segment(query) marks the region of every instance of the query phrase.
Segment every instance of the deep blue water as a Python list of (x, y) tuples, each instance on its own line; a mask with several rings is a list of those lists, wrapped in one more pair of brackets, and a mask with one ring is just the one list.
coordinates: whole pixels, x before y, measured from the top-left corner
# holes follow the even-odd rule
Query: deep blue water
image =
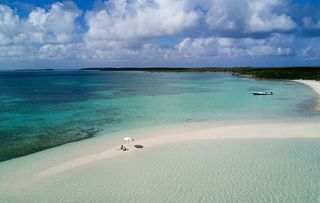
[[(156, 73), (134, 72), (54, 71), (1, 71), (0, 76), (0, 161), (28, 154), (70, 142), (114, 132), (128, 129), (186, 122), (192, 122), (213, 120), (252, 119), (280, 119), (318, 117), (319, 113), (314, 110), (316, 97), (310, 88), (300, 84), (288, 81), (260, 81), (234, 76), (228, 73)], [(276, 95), (264, 97), (251, 95), (251, 91), (268, 90), (274, 91)]]

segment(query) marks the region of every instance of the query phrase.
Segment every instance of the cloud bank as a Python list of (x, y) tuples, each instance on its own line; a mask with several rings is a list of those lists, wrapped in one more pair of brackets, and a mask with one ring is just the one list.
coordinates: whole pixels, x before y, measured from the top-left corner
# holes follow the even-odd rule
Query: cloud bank
[(318, 64), (320, 56), (320, 15), (315, 8), (320, 8), (320, 4), (299, 3), (299, 1), (277, 0), (183, 0), (176, 1), (165, 0), (111, 0), (99, 2), (92, 10), (83, 10), (71, 1), (53, 3), (50, 7), (43, 8), (32, 5), (27, 15), (23, 16), (16, 8), (9, 5), (0, 4), (0, 68), (19, 67), (28, 64), (32, 66), (43, 66), (48, 62), (54, 62), (54, 66), (66, 68), (70, 66), (194, 66), (267, 65), (283, 65)]

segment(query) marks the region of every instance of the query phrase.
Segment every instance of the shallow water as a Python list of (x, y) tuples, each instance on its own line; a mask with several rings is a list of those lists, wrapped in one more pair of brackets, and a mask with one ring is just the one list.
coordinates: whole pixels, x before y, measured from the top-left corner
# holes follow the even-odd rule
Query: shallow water
[(11, 191), (0, 197), (0, 201), (54, 202), (288, 202), (307, 203), (320, 201), (320, 149), (320, 139), (235, 139), (233, 140), (219, 140), (182, 143), (146, 149), (140, 153), (134, 153), (117, 159), (107, 160), (52, 177), (17, 191)]
[[(261, 119), (295, 119), (319, 117), (319, 112), (315, 111), (316, 95), (310, 88), (301, 84), (287, 81), (260, 81), (234, 76), (228, 73), (156, 73), (134, 72), (95, 72), (73, 71), (8, 71), (0, 73), (0, 161), (28, 154), (69, 142), (125, 130), (178, 123), (205, 121)], [(252, 96), (251, 91), (268, 90), (275, 92), (274, 96)]]

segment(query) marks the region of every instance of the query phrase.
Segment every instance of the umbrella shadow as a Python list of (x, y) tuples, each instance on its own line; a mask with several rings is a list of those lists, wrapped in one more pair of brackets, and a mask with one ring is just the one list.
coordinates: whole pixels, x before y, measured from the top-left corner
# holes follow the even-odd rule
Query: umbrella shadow
[(144, 146), (142, 145), (134, 145), (135, 148), (140, 149), (144, 148)]

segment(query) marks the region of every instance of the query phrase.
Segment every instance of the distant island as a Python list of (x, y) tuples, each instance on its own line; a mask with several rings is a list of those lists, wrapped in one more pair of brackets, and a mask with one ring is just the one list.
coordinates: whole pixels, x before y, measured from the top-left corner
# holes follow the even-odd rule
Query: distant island
[(29, 68), (27, 69), (16, 69), (13, 71), (52, 71), (56, 69), (49, 68), (37, 69), (33, 68)]
[(243, 75), (260, 79), (288, 79), (292, 80), (296, 79), (313, 80), (320, 80), (320, 66), (313, 66), (315, 67), (307, 66), (303, 66), (299, 67), (267, 67), (263, 68), (243, 67), (228, 67), (230, 68), (222, 67), (212, 67), (190, 68), (175, 68), (161, 67), (135, 68), (137, 67), (131, 68), (83, 68), (80, 70), (89, 71), (133, 71), (156, 72), (230, 72), (237, 75)]

